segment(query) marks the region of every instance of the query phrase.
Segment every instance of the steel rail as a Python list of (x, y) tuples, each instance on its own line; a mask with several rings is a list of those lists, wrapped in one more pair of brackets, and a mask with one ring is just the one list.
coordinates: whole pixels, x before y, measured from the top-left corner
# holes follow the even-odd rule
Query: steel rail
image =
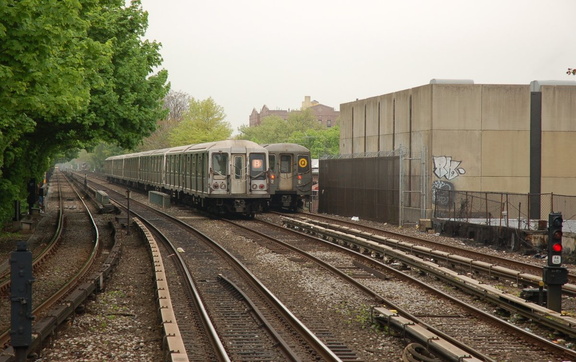
[[(192, 301), (199, 313), (199, 316), (204, 328), (207, 332), (208, 340), (209, 340), (216, 358), (220, 361), (229, 362), (230, 360), (227, 353), (213, 324), (201, 297), (195, 282), (184, 260), (178, 251), (176, 246), (156, 227), (148, 221), (142, 215), (131, 209), (131, 214), (138, 218), (139, 222), (145, 225), (161, 238), (160, 242), (170, 249), (176, 260), (175, 264), (180, 274), (184, 276), (187, 282), (186, 285), (192, 298)], [(120, 207), (126, 209), (126, 207), (116, 201), (111, 201)], [(176, 221), (172, 216), (166, 214), (164, 215)], [(165, 214), (157, 210), (154, 211)]]
[[(411, 236), (388, 230), (379, 229), (374, 227), (327, 216), (318, 214), (303, 213), (305, 219), (312, 220), (319, 219), (332, 221), (342, 224), (348, 225), (364, 235), (377, 235), (377, 233), (384, 237), (387, 235), (393, 235), (401, 244), (403, 239), (415, 240), (419, 243), (430, 246), (430, 250), (434, 250), (434, 255), (429, 255), (432, 257), (442, 258), (450, 255), (459, 255), (461, 259), (454, 258), (453, 262), (463, 266), (472, 266), (491, 275), (504, 277), (517, 282), (537, 287), (542, 280), (542, 266), (538, 266), (533, 264), (501, 257), (497, 255), (487, 255), (470, 249), (452, 245), (448, 245), (422, 238)], [(563, 285), (562, 289), (564, 293), (576, 295), (576, 275), (568, 275), (570, 283)], [(409, 247), (413, 247), (420, 252), (426, 252), (426, 247), (407, 243)], [(524, 273), (502, 266), (503, 265), (508, 265), (519, 269), (528, 271), (530, 273)], [(497, 261), (495, 262), (486, 262), (481, 260), (486, 259)], [(361, 229), (373, 231), (373, 233), (363, 232)]]
[[(157, 209), (151, 209), (155, 212), (160, 214), (203, 238), (209, 241), (211, 246), (215, 248), (220, 253), (230, 260), (238, 271), (245, 275), (258, 290), (265, 295), (276, 307), (279, 313), (290, 322), (293, 328), (297, 330), (324, 360), (329, 361), (340, 361), (340, 359), (313, 333), (300, 321), (296, 317), (278, 298), (274, 295), (234, 256), (215, 241), (205, 234), (185, 222), (174, 217)], [(146, 220), (132, 210), (131, 211), (150, 227), (156, 229), (149, 223)], [(182, 258), (176, 250), (175, 254), (178, 258)], [(189, 274), (187, 267), (185, 272)], [(147, 205), (142, 206), (149, 208)]]
[[(331, 272), (350, 283), (361, 290), (379, 303), (386, 305), (391, 309), (399, 311), (404, 317), (408, 318), (417, 323), (428, 331), (428, 335), (436, 339), (435, 347), (437, 352), (447, 358), (456, 361), (465, 360), (490, 361), (489, 357), (462, 343), (458, 340), (427, 324), (371, 289), (365, 286), (344, 272), (324, 261), (296, 247), (249, 227), (228, 220), (224, 220), (234, 225), (250, 232), (264, 237), (312, 260)], [(353, 254), (358, 257), (374, 262), (374, 260), (366, 257), (366, 256), (341, 246), (330, 243), (331, 246), (336, 247), (344, 252)], [(296, 234), (302, 237), (310, 238), (327, 243), (325, 240), (315, 238), (307, 234), (301, 233), (288, 228), (281, 228), (282, 230)], [(262, 220), (255, 220), (255, 222), (263, 223), (273, 227), (279, 227), (278, 225)], [(391, 269), (396, 273), (398, 271)]]
[[(89, 256), (78, 271), (57, 291), (33, 309), (32, 313), (34, 316), (38, 316), (44, 311), (52, 307), (56, 302), (69, 293), (88, 272), (93, 265), (100, 248), (99, 234), (98, 227), (88, 207), (76, 189), (70, 184), (71, 187), (84, 206), (84, 209), (88, 216), (91, 222), (91, 225), (95, 233), (94, 237), (92, 250)], [(4, 346), (10, 343), (10, 329), (0, 334), (0, 345)], [(59, 215), (63, 219), (62, 206), (61, 188), (59, 183), (60, 210)], [(33, 350), (38, 343), (38, 341), (33, 338), (32, 344), (29, 350)], [(55, 239), (50, 250), (52, 252), (57, 244)], [(58, 241), (61, 236), (61, 227), (59, 227), (58, 236)], [(65, 178), (68, 182), (70, 181)]]
[[(303, 231), (307, 229), (322, 240), (327, 237), (334, 245), (343, 247), (335, 243), (340, 242), (353, 244), (357, 248), (369, 250), (375, 258), (381, 258), (385, 255), (395, 258), (406, 264), (430, 274), (466, 290), (471, 290), (473, 284), (471, 279), (437, 266), (433, 263), (424, 261), (405, 253), (354, 235), (350, 235), (340, 231), (335, 231), (294, 219), (285, 218), (286, 224), (296, 226)], [(512, 303), (502, 303), (499, 297), (508, 298), (512, 296), (502, 293), (497, 297), (489, 299), (504, 309), (512, 309), (517, 313), (539, 321), (540, 323), (572, 335), (576, 331), (567, 319), (559, 313), (534, 305), (527, 309), (536, 309), (540, 312), (544, 311), (544, 316), (529, 314), (523, 308), (519, 308)], [(542, 337), (527, 331), (497, 317), (470, 306), (476, 312), (494, 322), (511, 329), (540, 344), (576, 358), (576, 351), (556, 344)], [(429, 289), (445, 296), (445, 294), (401, 272), (382, 263), (379, 263), (382, 267), (411, 279)], [(484, 298), (488, 298), (488, 292), (478, 292), (477, 290), (473, 293)], [(447, 297), (464, 306), (468, 305), (446, 294)], [(516, 302), (520, 304), (522, 300), (517, 297)], [(494, 287), (494, 292), (498, 292)], [(482, 284), (481, 288), (486, 286)]]
[[(59, 243), (64, 221), (63, 212), (63, 199), (61, 195), (61, 184), (58, 182), (58, 211), (56, 219), (56, 229), (50, 240), (37, 256), (33, 257), (33, 271), (37, 270), (48, 256), (55, 251)], [(0, 276), (0, 294), (10, 289), (10, 269), (6, 268)]]

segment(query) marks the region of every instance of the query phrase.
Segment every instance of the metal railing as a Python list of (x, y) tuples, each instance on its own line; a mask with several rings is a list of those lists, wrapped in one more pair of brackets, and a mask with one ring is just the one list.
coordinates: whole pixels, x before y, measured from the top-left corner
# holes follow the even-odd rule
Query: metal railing
[(563, 215), (565, 232), (576, 232), (576, 196), (559, 195), (551, 193), (537, 194), (523, 194), (488, 192), (459, 191), (439, 189), (433, 189), (433, 214), (435, 218), (440, 218), (466, 221), (466, 222), (514, 228), (528, 230), (546, 230), (548, 214), (552, 212), (559, 212)]

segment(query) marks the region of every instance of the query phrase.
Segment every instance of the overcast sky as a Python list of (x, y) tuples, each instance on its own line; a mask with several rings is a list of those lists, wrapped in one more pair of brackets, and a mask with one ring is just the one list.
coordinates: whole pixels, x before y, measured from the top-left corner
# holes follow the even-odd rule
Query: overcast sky
[(576, 68), (576, 0), (361, 0), (353, 1), (331, 0), (292, 0), (288, 1), (260, 0), (142, 0), (143, 9), (149, 12), (148, 38), (162, 43), (161, 51), (173, 90), (184, 92), (199, 100), (210, 98), (223, 107), (234, 132), (242, 125), (247, 125), (252, 108), (260, 111), (264, 104), (271, 109), (299, 109), (305, 96), (336, 109), (343, 103), (428, 84), (431, 79), (472, 79), (477, 84), (527, 84), (534, 80), (576, 80), (576, 76), (566, 75), (567, 67)]

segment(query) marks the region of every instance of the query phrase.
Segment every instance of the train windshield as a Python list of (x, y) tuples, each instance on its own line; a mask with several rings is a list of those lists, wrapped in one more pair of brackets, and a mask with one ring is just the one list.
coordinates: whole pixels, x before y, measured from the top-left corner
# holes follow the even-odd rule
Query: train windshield
[(281, 155), (280, 158), (280, 172), (283, 173), (291, 173), (292, 171), (292, 159), (291, 155)]
[(266, 172), (266, 163), (265, 154), (256, 153), (252, 153), (250, 156), (250, 175), (252, 179), (258, 179), (260, 180), (265, 179), (266, 175), (265, 170)]
[(228, 155), (224, 153), (214, 153), (212, 156), (212, 166), (214, 174), (221, 175), (227, 175), (227, 173)]

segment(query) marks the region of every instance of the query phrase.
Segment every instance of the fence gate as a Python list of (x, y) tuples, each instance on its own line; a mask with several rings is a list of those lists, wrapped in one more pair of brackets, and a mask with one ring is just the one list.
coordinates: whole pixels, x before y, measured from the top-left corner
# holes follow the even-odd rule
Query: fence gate
[(319, 188), (318, 192), (319, 204), (318, 210), (320, 213), (335, 214), (343, 216), (356, 216), (365, 219), (399, 225), (400, 203), (400, 156), (394, 156), (384, 157), (351, 158), (343, 159), (320, 159), (319, 164)]

